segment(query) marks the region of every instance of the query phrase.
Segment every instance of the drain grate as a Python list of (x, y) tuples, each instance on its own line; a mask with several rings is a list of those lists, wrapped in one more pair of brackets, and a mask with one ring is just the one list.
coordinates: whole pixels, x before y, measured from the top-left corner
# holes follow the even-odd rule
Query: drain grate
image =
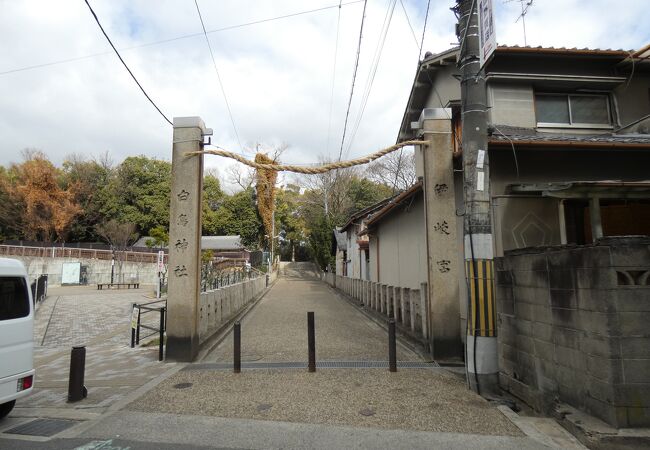
[(3, 432), (7, 434), (14, 434), (46, 437), (50, 437), (63, 431), (77, 424), (77, 421), (54, 419), (37, 419), (20, 425)]
[[(344, 369), (367, 368), (388, 368), (389, 365), (387, 361), (321, 361), (316, 364), (316, 368), (325, 369)], [(308, 364), (304, 362), (241, 362), (241, 369), (306, 369)], [(186, 366), (182, 371), (201, 370), (230, 370), (234, 367), (232, 363), (197, 363)], [(404, 369), (431, 369), (440, 367), (437, 363), (433, 362), (405, 361), (397, 361), (397, 367)]]

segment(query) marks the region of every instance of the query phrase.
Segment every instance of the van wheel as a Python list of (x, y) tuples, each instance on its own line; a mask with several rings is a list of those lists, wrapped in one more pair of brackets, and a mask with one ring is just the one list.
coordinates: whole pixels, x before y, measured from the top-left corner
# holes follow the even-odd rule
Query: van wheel
[(11, 412), (15, 405), (15, 400), (2, 404), (0, 404), (0, 419), (4, 418)]

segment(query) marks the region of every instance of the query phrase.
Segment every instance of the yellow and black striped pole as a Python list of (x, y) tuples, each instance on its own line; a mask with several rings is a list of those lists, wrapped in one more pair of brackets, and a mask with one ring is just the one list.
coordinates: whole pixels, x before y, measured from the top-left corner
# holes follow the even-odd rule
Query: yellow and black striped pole
[(480, 31), (479, 9), (477, 5), (483, 2), (472, 0), (457, 0), (456, 11), (459, 18), (458, 35), (460, 42), (460, 52), (458, 65), (461, 75), (462, 150), (464, 186), (464, 253), (468, 298), (468, 308), (466, 343), (466, 360), (470, 386), (476, 391), (484, 394), (498, 391), (498, 364), (495, 320), (496, 316), (492, 275), (494, 254), (492, 236), (492, 222), (490, 204), (490, 185), (487, 126), (487, 96), (485, 74), (482, 66), (481, 51), (479, 39)]

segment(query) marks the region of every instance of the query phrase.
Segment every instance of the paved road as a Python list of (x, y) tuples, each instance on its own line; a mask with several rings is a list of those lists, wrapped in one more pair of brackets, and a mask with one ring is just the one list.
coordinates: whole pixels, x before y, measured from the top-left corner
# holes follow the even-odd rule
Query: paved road
[[(226, 371), (208, 370), (189, 366), (170, 377), (127, 408), (132, 411), (152, 413), (176, 413), (231, 418), (289, 422), (446, 432), (461, 432), (491, 435), (520, 436), (519, 430), (486, 400), (468, 390), (462, 378), (443, 369), (404, 369), (392, 374), (386, 369), (320, 369), (314, 374), (302, 369), (245, 370), (240, 375)], [(277, 283), (242, 323), (242, 351), (244, 360), (270, 362), (307, 361), (306, 312), (314, 310), (316, 319), (316, 352), (318, 360), (360, 361), (387, 360), (387, 333), (321, 281), (314, 277), (309, 264), (293, 263), (285, 266)], [(206, 357), (206, 361), (230, 362), (232, 357), (232, 340), (228, 337), (220, 347)], [(397, 349), (399, 360), (421, 361), (418, 355), (403, 346)]]
[[(156, 362), (156, 349), (128, 349), (128, 308), (131, 302), (145, 300), (140, 292), (98, 293), (80, 290), (61, 294), (58, 302), (46, 302), (39, 311), (35, 339), (38, 345), (36, 393), (20, 402), (14, 413), (0, 424), (0, 448), (59, 449), (111, 449), (288, 448), (374, 448), (521, 449), (570, 448), (551, 437), (546, 423), (537, 436), (527, 436), (498, 410), (466, 388), (461, 378), (442, 369), (388, 371), (380, 369), (329, 369), (310, 374), (303, 370), (250, 370), (238, 375), (225, 371), (187, 370), (172, 374), (183, 366)], [(286, 266), (284, 276), (244, 321), (243, 342), (248, 360), (275, 361), (304, 361), (306, 357), (306, 311), (316, 311), (317, 356), (321, 360), (386, 360), (386, 333), (312, 275), (307, 265)], [(82, 342), (88, 343), (86, 382), (90, 397), (74, 405), (65, 402), (69, 345)], [(80, 422), (46, 442), (3, 433), (14, 425), (29, 421), (31, 417), (56, 417)], [(209, 356), (212, 361), (229, 361), (229, 340)], [(418, 356), (405, 348), (398, 349), (401, 360), (418, 360)], [(192, 384), (180, 390), (179, 382)]]
[[(245, 319), (242, 324), (242, 361), (307, 361), (307, 311), (315, 311), (316, 347), (317, 360), (372, 361), (386, 361), (388, 357), (387, 333), (351, 305), (315, 276), (310, 263), (287, 263), (281, 270), (281, 276), (273, 288)], [(228, 337), (217, 349), (205, 358), (206, 362), (232, 362), (232, 338)], [(405, 347), (398, 346), (397, 358), (404, 361), (422, 361), (418, 355)]]
[[(34, 394), (18, 401), (13, 416), (32, 414), (35, 409), (41, 408), (78, 409), (102, 411), (128, 394), (169, 369), (169, 365), (157, 361), (157, 347), (129, 348), (131, 304), (152, 301), (148, 289), (99, 291), (90, 286), (50, 288), (48, 298), (39, 307), (35, 316), (34, 339), (34, 358), (36, 372)], [(67, 403), (67, 392), (71, 349), (72, 345), (87, 345), (85, 382), (90, 394), (84, 401), (73, 404)]]

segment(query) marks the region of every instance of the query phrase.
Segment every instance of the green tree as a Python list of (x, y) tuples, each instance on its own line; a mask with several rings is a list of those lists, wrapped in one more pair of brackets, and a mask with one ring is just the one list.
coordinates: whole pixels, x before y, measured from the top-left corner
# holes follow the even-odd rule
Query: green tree
[(171, 187), (171, 163), (144, 156), (127, 157), (118, 167), (107, 188), (107, 195), (101, 213), (108, 218), (112, 218), (124, 223), (134, 223), (141, 235), (149, 235), (151, 229), (157, 226), (168, 227)]
[(214, 213), (209, 220), (204, 223), (203, 232), (207, 235), (240, 235), (243, 244), (250, 249), (255, 249), (259, 247), (260, 239), (262, 232), (262, 224), (253, 200), (253, 189), (249, 188), (224, 198), (222, 203)]
[(321, 269), (325, 269), (329, 265), (333, 264), (333, 259), (331, 252), (333, 226), (330, 220), (325, 214), (321, 214), (319, 217), (315, 218), (314, 223), (315, 226), (310, 230), (308, 242), (309, 242), (310, 255), (314, 261), (318, 264)]
[(158, 247), (161, 248), (167, 245), (169, 241), (169, 237), (168, 230), (163, 226), (159, 225), (151, 229), (149, 233), (150, 239), (146, 239), (145, 244), (150, 248), (154, 248)]
[(109, 195), (107, 187), (113, 174), (113, 170), (107, 161), (88, 160), (79, 155), (69, 155), (63, 163), (61, 181), (64, 187), (73, 191), (76, 202), (82, 210), (70, 228), (69, 241), (95, 241), (101, 238), (97, 235), (96, 228), (97, 224), (105, 221), (105, 217), (102, 211), (106, 203), (106, 199)]

